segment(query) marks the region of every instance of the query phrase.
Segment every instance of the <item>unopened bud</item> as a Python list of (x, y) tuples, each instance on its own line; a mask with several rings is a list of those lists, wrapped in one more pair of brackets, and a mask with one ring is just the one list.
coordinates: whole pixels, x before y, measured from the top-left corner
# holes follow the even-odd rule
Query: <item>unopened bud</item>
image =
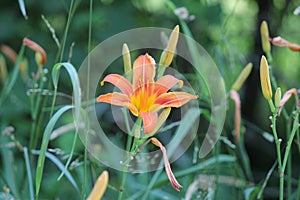
[(3, 56), (0, 54), (0, 78), (2, 83), (5, 83), (7, 76), (7, 69), (6, 62)]
[(238, 91), (241, 87), (245, 81), (248, 77), (251, 72), (253, 67), (252, 63), (248, 63), (241, 73), (240, 74), (235, 82), (232, 87), (233, 90)]
[(179, 27), (177, 24), (173, 30), (170, 36), (167, 47), (166, 48), (163, 52), (160, 59), (159, 64), (163, 66), (169, 66), (171, 64), (175, 51), (178, 40), (179, 34)]
[(131, 73), (132, 67), (131, 62), (131, 58), (129, 49), (126, 43), (124, 44), (123, 45), (122, 53), (123, 57), (124, 69), (125, 75), (130, 82), (131, 80)]
[(267, 54), (270, 52), (271, 48), (269, 38), (269, 34), (268, 25), (266, 21), (263, 21), (261, 24), (260, 29), (261, 35), (261, 39), (263, 51)]
[(278, 108), (280, 107), (281, 95), (281, 88), (278, 87), (276, 90), (275, 95), (275, 101), (274, 99), (275, 103), (275, 107)]
[(16, 63), (17, 59), (17, 55), (15, 51), (10, 47), (6, 45), (2, 44), (4, 45), (1, 45), (1, 51), (14, 63)]
[(272, 90), (270, 81), (269, 70), (268, 64), (266, 59), (265, 56), (262, 56), (260, 64), (260, 76), (261, 86), (263, 94), (263, 95), (267, 100), (272, 99)]
[(47, 57), (46, 53), (42, 47), (33, 41), (27, 38), (24, 38), (23, 40), (23, 44), (27, 46), (31, 49), (37, 53), (39, 53), (41, 58), (39, 58), (39, 62), (38, 65), (42, 65), (46, 63)]

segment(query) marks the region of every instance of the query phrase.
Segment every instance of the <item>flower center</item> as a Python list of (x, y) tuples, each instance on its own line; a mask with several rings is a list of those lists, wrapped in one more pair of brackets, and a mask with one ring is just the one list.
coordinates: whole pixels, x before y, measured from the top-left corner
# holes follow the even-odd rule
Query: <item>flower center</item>
[(155, 104), (155, 101), (157, 97), (157, 95), (154, 91), (154, 87), (155, 88), (154, 84), (144, 84), (144, 85), (136, 89), (131, 96), (131, 103), (136, 107), (139, 112), (149, 112), (151, 107)]

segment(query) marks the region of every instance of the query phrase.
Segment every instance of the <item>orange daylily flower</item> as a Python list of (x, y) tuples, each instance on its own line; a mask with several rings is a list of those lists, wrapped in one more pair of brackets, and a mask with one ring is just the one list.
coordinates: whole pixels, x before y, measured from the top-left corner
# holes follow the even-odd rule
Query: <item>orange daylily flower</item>
[(145, 134), (151, 133), (156, 127), (158, 120), (158, 116), (157, 112), (161, 109), (172, 107), (178, 108), (190, 101), (190, 100), (198, 98), (198, 96), (183, 92), (168, 92), (168, 90), (177, 84), (182, 88), (183, 82), (171, 75), (164, 75), (155, 82), (154, 80), (155, 74), (155, 60), (150, 55), (146, 54), (138, 57), (133, 64), (133, 71), (132, 84), (123, 76), (116, 74), (110, 74), (105, 77), (101, 83), (102, 87), (105, 82), (110, 82), (121, 90), (122, 93), (116, 92), (100, 95), (97, 99), (98, 102), (105, 102), (114, 105), (127, 107), (134, 116), (142, 118)]

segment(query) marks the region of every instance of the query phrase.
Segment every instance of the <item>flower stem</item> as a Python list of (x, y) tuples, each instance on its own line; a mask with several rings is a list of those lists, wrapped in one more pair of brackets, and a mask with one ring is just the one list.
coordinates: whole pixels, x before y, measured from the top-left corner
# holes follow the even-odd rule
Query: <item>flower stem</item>
[[(129, 162), (131, 161), (133, 156), (138, 152), (137, 149), (139, 145), (139, 139), (141, 128), (141, 122), (142, 122), (140, 118), (138, 118), (132, 130), (133, 131), (128, 131), (128, 134), (126, 147), (127, 157), (129, 157), (126, 161), (122, 163), (123, 167), (122, 168), (122, 179), (120, 188), (119, 193), (118, 200), (122, 200), (123, 198), (124, 190), (126, 179), (128, 167)], [(127, 129), (128, 130), (130, 130), (129, 126), (128, 119), (126, 111), (123, 110), (124, 117)], [(134, 138), (133, 143), (131, 147), (132, 139), (132, 135)]]
[(279, 178), (280, 184), (280, 200), (283, 200), (283, 196), (284, 182), (284, 171), (282, 165), (281, 155), (280, 146), (281, 140), (279, 140), (276, 127), (276, 122), (277, 116), (276, 112), (274, 112), (272, 118), (271, 116), (272, 127), (271, 125), (275, 141), (277, 155), (278, 165)]
[(284, 155), (283, 163), (282, 165), (283, 171), (285, 170), (289, 155), (291, 149), (291, 145), (292, 143), (298, 128), (299, 128), (299, 110), (297, 110), (293, 124), (292, 131), (287, 143), (287, 145)]

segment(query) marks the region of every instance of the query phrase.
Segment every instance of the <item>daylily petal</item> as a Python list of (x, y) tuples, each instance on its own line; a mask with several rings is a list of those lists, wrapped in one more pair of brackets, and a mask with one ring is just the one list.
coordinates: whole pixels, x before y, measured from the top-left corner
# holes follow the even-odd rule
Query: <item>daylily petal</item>
[(129, 98), (124, 94), (118, 93), (119, 92), (115, 92), (113, 93), (109, 93), (102, 95), (101, 95), (97, 98), (97, 102), (103, 102), (118, 106), (124, 106), (128, 108), (132, 113), (133, 115), (138, 116), (138, 111), (136, 107), (131, 103), (130, 102)]
[(157, 125), (156, 125), (154, 130), (150, 133), (150, 135), (154, 135), (161, 127), (168, 117), (170, 113), (171, 109), (172, 108), (167, 108), (165, 109), (161, 112), (161, 113), (158, 118)]
[[(160, 93), (161, 94), (166, 92), (176, 84), (178, 83), (179, 87), (181, 88), (183, 85), (183, 81), (178, 79), (171, 75), (164, 75), (166, 76), (162, 76), (158, 81), (157, 79), (156, 85), (157, 89), (155, 91), (159, 97)], [(162, 87), (157, 87), (160, 86)]]
[(144, 132), (146, 134), (148, 134), (152, 132), (155, 128), (157, 124), (158, 118), (158, 114), (155, 112), (142, 112), (140, 113), (143, 120)]
[(178, 182), (175, 177), (171, 169), (169, 161), (167, 155), (165, 147), (160, 143), (158, 139), (154, 138), (151, 138), (151, 141), (152, 143), (160, 148), (163, 154), (165, 169), (166, 172), (169, 179), (171, 183), (173, 188), (177, 191), (180, 192), (180, 188), (182, 188), (182, 187)]
[(132, 87), (130, 83), (127, 79), (120, 75), (116, 74), (110, 74), (106, 76), (101, 83), (101, 86), (105, 85), (104, 84), (104, 82), (109, 82), (111, 83), (117, 87), (125, 94), (129, 97), (131, 95), (132, 91)]
[(168, 93), (164, 93), (158, 97), (157, 98), (155, 102), (155, 104), (161, 105), (161, 107), (173, 107), (177, 108), (180, 107), (185, 104), (189, 101), (193, 99), (197, 99), (198, 97), (199, 96), (194, 95), (184, 92), (170, 92)]
[(134, 90), (143, 85), (143, 84), (152, 83), (154, 82), (155, 72), (155, 60), (149, 55), (147, 54), (139, 56), (134, 62), (133, 65), (133, 90)]

